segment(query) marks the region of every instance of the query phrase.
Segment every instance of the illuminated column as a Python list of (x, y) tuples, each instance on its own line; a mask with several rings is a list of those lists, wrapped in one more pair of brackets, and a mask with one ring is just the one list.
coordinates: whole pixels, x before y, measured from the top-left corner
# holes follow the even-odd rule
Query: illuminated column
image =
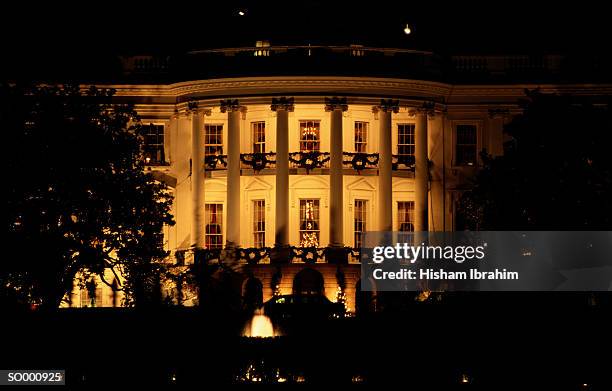
[(342, 125), (343, 117), (343, 112), (348, 109), (346, 98), (325, 98), (325, 110), (331, 113), (330, 124), (330, 207), (330, 247), (344, 247), (343, 226), (343, 153), (342, 136), (343, 132)]
[(226, 216), (227, 214), (226, 232), (227, 234), (226, 247), (240, 247), (240, 232), (241, 208), (240, 199), (241, 195), (240, 176), (240, 120), (241, 112), (245, 112), (245, 108), (239, 105), (238, 100), (228, 100), (221, 101), (221, 113), (228, 112), (228, 130), (227, 134), (228, 146), (227, 171), (227, 201), (226, 205), (227, 209)]
[(191, 137), (192, 193), (192, 211), (191, 234), (191, 247), (199, 249), (204, 248), (203, 220), (204, 210), (204, 148), (203, 131), (204, 115), (210, 115), (210, 110), (202, 110), (197, 108), (197, 103), (193, 102), (189, 104), (188, 112), (191, 116), (192, 126)]
[(399, 101), (390, 99), (386, 100), (382, 99), (380, 106), (373, 107), (373, 111), (378, 114), (379, 124), (379, 172), (378, 177), (379, 231), (392, 231), (392, 146), (392, 113), (397, 113), (399, 110)]
[(428, 231), (428, 192), (429, 176), (428, 149), (427, 110), (423, 109), (419, 109), (415, 111), (416, 120), (415, 125), (415, 190), (414, 217), (415, 215), (414, 227), (415, 231)]
[(274, 98), (272, 100), (271, 110), (277, 112), (276, 145), (276, 164), (275, 213), (275, 247), (287, 247), (289, 243), (289, 147), (288, 132), (289, 134), (288, 112), (294, 111), (294, 99), (282, 97), (278, 99)]

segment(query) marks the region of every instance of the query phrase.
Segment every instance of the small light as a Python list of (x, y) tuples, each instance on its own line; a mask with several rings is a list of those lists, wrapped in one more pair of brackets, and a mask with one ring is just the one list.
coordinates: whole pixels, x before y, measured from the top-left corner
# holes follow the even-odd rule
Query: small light
[(469, 383), (469, 377), (465, 374), (463, 374), (461, 378), (461, 383), (465, 384)]
[(404, 33), (407, 35), (411, 34), (411, 30), (408, 24), (406, 24), (406, 27), (404, 29)]
[(237, 14), (240, 16), (245, 16), (247, 13), (246, 9), (241, 9), (237, 11)]

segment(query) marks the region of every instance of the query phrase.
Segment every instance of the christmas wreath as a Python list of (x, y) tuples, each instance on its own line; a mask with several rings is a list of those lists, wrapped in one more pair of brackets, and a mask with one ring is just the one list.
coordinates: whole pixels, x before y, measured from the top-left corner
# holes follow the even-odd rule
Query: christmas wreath
[[(321, 168), (326, 162), (330, 160), (330, 156), (317, 151), (308, 152), (294, 153), (290, 154), (289, 159), (292, 163), (297, 164), (299, 168), (304, 168), (308, 171), (317, 168)], [(299, 158), (295, 158), (294, 155), (299, 155)]]
[(260, 171), (266, 168), (270, 164), (276, 163), (274, 159), (271, 159), (267, 156), (275, 155), (272, 153), (255, 153), (251, 154), (241, 154), (240, 158), (243, 163), (247, 165), (251, 166), (254, 171)]
[(205, 165), (208, 169), (213, 170), (214, 170), (218, 169), (218, 165), (222, 164), (225, 167), (227, 167), (226, 155), (209, 155), (205, 157)]
[(359, 171), (363, 170), (369, 166), (377, 166), (379, 159), (379, 154), (354, 153), (346, 153), (351, 158), (349, 162), (354, 170)]

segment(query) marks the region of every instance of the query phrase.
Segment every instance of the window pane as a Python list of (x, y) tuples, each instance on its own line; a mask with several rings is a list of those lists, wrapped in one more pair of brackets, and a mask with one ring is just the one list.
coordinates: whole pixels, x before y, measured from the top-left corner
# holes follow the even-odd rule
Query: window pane
[(398, 203), (398, 231), (403, 232), (414, 232), (414, 202), (410, 201), (402, 201)]
[(164, 152), (164, 125), (154, 124), (143, 125), (142, 132), (144, 142), (144, 146), (143, 146), (145, 162), (148, 164), (158, 164), (165, 161)]
[(355, 130), (354, 134), (355, 144), (355, 152), (362, 153), (368, 152), (367, 151), (368, 127), (368, 122), (355, 121)]
[(303, 247), (318, 247), (319, 245), (320, 234), (319, 225), (319, 199), (300, 199), (300, 245)]
[(475, 165), (477, 161), (477, 127), (474, 125), (457, 125), (456, 130), (456, 165)]
[(300, 151), (305, 152), (320, 151), (320, 121), (300, 121)]
[(217, 124), (206, 124), (204, 130), (205, 155), (223, 155), (223, 139), (222, 137), (223, 125)]
[(415, 151), (415, 124), (398, 124), (398, 144), (397, 142), (398, 150), (398, 155), (402, 156), (413, 156)]
[(355, 200), (354, 205), (354, 247), (358, 248), (362, 246), (363, 233), (366, 231), (367, 219), (367, 200)]
[(252, 129), (253, 151), (255, 153), (265, 153), (265, 122), (261, 121), (259, 122), (252, 122)]
[(223, 204), (205, 204), (205, 244), (207, 249), (217, 249), (223, 247), (223, 235), (222, 231), (223, 217)]
[(265, 200), (253, 200), (253, 219), (254, 247), (265, 247)]

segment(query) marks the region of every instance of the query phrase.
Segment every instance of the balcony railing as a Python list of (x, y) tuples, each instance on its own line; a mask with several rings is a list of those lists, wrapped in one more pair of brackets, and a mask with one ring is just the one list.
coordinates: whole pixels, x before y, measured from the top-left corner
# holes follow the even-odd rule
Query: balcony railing
[(392, 160), (392, 169), (395, 171), (399, 171), (403, 170), (410, 171), (415, 171), (415, 160), (414, 156), (410, 155), (393, 155)]
[(314, 169), (321, 168), (329, 168), (330, 153), (326, 152), (312, 151), (310, 152), (295, 152), (289, 153), (289, 162), (291, 168), (299, 168), (304, 169), (308, 172)]
[(576, 81), (609, 80), (610, 58), (605, 52), (583, 52), (566, 55), (547, 54), (531, 55), (451, 55), (401, 48), (379, 48), (356, 45), (341, 46), (295, 45), (285, 46), (260, 46), (198, 50), (186, 53), (160, 56), (146, 55), (120, 57), (125, 76), (133, 75), (139, 79), (156, 78), (167, 78), (171, 80), (197, 80), (203, 78), (239, 76), (323, 75), (329, 74), (412, 78), (448, 82), (463, 82), (467, 80), (483, 82), (545, 80), (565, 80), (569, 78)]
[(359, 153), (343, 152), (343, 165), (347, 168), (351, 168), (357, 171), (361, 171), (367, 169), (374, 169), (378, 168), (379, 157), (379, 153), (374, 153), (370, 154), (366, 153)]
[(227, 155), (207, 155), (204, 159), (205, 169), (208, 170), (219, 170), (226, 169), (227, 167)]
[[(334, 256), (340, 255), (343, 262), (354, 263), (360, 263), (360, 248), (345, 247), (340, 249), (327, 247), (305, 247), (289, 246), (286, 251), (284, 259), (279, 259), (277, 262), (283, 263), (312, 264), (333, 262)], [(199, 262), (214, 263), (230, 263), (234, 262), (251, 265), (270, 264), (274, 253), (277, 249), (270, 247), (255, 248), (246, 248), (228, 249), (224, 248), (214, 249), (202, 249), (200, 255), (196, 258)], [(185, 253), (193, 250), (182, 250), (176, 252), (175, 256), (177, 264), (184, 264)]]
[[(311, 152), (295, 152), (289, 153), (289, 162), (290, 168), (299, 169), (304, 169), (308, 172), (315, 169), (329, 168), (330, 157), (330, 153), (326, 152), (313, 151)], [(343, 152), (343, 164), (344, 168), (359, 171), (379, 168), (379, 153), (363, 153)], [(246, 153), (240, 155), (241, 169), (251, 169), (258, 172), (268, 169), (276, 169), (276, 153), (270, 152), (268, 153)], [(415, 167), (415, 161), (414, 156), (408, 155), (392, 155), (392, 167), (393, 171), (414, 171)], [(227, 169), (227, 155), (209, 155), (204, 158), (205, 169), (211, 171)], [(150, 162), (149, 165), (168, 165), (164, 162)]]
[(272, 152), (267, 153), (246, 153), (240, 155), (241, 164), (241, 168), (246, 169), (251, 169), (257, 172), (261, 171), (265, 169), (272, 169), (276, 167), (276, 153)]

